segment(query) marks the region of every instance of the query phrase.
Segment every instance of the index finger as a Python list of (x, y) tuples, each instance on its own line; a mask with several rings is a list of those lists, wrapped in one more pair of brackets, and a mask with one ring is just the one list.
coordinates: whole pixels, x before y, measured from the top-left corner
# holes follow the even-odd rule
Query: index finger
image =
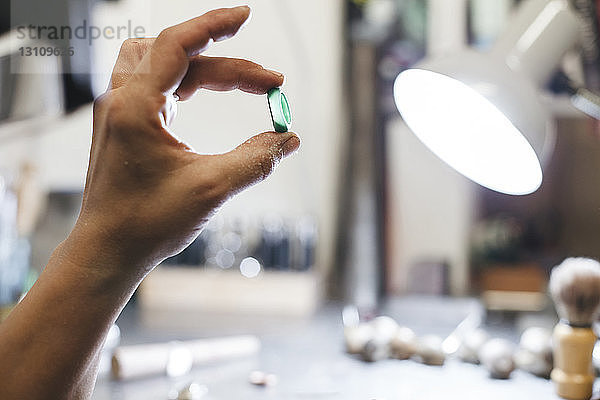
[(136, 70), (135, 81), (164, 93), (172, 93), (179, 85), (189, 68), (190, 58), (204, 51), (211, 43), (227, 39), (235, 35), (251, 16), (251, 9), (247, 6), (219, 9), (211, 11), (201, 16), (171, 27), (161, 32), (151, 49), (144, 57)]

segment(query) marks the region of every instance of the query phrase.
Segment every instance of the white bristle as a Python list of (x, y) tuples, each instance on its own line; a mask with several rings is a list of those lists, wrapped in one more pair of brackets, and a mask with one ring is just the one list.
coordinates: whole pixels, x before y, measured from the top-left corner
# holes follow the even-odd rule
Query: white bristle
[(560, 317), (572, 325), (579, 326), (589, 326), (596, 318), (598, 314), (600, 302), (600, 263), (592, 259), (586, 258), (568, 258), (552, 270), (550, 281), (550, 291), (556, 305), (557, 311)]

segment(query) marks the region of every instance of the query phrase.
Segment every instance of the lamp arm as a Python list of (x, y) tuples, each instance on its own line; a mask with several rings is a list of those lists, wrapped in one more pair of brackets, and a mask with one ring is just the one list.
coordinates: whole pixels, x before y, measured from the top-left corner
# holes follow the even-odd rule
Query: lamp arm
[(568, 94), (574, 107), (585, 114), (600, 121), (600, 95), (587, 88), (576, 83), (572, 80), (562, 71), (559, 71), (551, 84), (551, 88), (553, 92)]

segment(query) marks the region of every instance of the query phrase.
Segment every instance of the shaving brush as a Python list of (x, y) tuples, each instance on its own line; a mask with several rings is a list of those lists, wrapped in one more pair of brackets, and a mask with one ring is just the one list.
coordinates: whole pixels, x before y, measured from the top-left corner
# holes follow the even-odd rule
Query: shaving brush
[(594, 375), (592, 364), (592, 350), (597, 339), (592, 329), (592, 323), (598, 315), (600, 300), (600, 263), (594, 260), (585, 258), (568, 258), (552, 270), (550, 281), (550, 291), (558, 313), (561, 320), (554, 329), (553, 337), (554, 351), (554, 368), (551, 373), (551, 378), (554, 382), (557, 393), (561, 397), (572, 400), (580, 400), (589, 399), (592, 394)]

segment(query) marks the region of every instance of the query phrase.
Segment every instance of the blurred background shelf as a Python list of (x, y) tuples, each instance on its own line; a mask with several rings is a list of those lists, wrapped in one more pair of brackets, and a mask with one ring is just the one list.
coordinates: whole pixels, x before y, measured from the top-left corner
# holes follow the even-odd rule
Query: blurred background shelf
[(179, 312), (191, 312), (233, 314), (246, 314), (302, 317), (312, 315), (321, 302), (322, 292), (317, 274), (310, 272), (280, 272), (266, 271), (254, 278), (247, 278), (236, 272), (219, 270), (169, 266), (156, 268), (144, 281), (139, 290), (139, 302), (142, 313), (162, 312), (166, 311)]

